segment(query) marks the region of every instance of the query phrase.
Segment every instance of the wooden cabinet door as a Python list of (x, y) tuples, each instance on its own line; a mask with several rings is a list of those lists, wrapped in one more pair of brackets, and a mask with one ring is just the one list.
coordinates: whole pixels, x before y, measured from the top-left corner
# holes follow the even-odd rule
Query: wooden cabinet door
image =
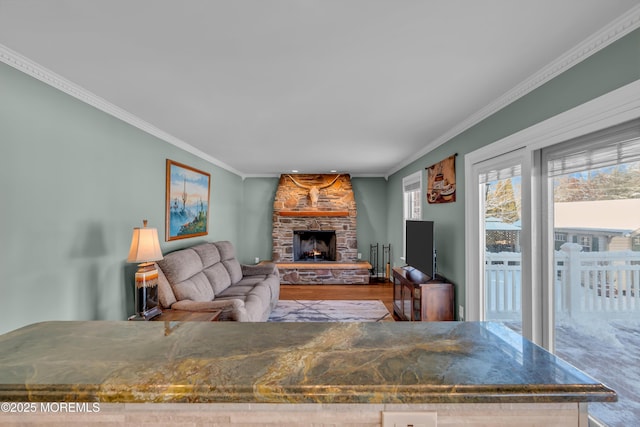
[(450, 321), (454, 320), (454, 310), (453, 287), (452, 283), (430, 283), (420, 285), (421, 289), (422, 308), (421, 313), (421, 321)]

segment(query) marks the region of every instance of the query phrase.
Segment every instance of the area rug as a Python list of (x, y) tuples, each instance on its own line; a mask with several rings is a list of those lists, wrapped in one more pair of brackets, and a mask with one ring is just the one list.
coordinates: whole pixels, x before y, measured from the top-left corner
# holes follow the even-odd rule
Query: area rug
[(392, 321), (394, 320), (383, 303), (378, 300), (280, 300), (268, 320), (270, 322), (369, 322)]

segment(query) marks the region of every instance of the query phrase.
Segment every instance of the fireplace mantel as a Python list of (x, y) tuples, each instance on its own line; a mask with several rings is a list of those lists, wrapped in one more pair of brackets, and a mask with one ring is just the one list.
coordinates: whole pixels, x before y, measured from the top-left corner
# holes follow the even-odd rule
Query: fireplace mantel
[(280, 216), (297, 217), (349, 217), (349, 211), (279, 211), (278, 213)]

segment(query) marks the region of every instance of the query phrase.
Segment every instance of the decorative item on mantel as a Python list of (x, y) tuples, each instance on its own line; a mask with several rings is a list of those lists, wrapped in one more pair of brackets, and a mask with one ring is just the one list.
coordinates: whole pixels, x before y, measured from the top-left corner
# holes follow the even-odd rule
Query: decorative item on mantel
[(127, 262), (132, 263), (139, 263), (137, 272), (135, 274), (135, 306), (136, 314), (130, 317), (129, 320), (148, 320), (161, 314), (161, 310), (158, 303), (158, 271), (155, 267), (154, 262), (163, 259), (163, 255), (160, 248), (157, 229), (147, 227), (148, 220), (144, 219), (142, 228), (136, 227), (133, 232), (130, 250), (127, 258)]
[(306, 185), (298, 181), (291, 175), (287, 175), (297, 186), (304, 189), (309, 190), (308, 196), (311, 202), (311, 207), (316, 208), (318, 205), (318, 201), (321, 189), (330, 188), (338, 179), (343, 174), (337, 174), (335, 178), (331, 182), (320, 185)]

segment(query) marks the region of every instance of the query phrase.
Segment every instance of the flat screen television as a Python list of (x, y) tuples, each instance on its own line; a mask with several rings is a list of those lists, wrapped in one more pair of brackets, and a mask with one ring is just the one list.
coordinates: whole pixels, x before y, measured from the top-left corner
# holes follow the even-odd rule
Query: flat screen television
[(405, 255), (407, 264), (420, 272), (424, 275), (429, 276), (429, 279), (433, 278), (435, 273), (434, 230), (434, 221), (429, 221), (406, 220), (406, 242)]

